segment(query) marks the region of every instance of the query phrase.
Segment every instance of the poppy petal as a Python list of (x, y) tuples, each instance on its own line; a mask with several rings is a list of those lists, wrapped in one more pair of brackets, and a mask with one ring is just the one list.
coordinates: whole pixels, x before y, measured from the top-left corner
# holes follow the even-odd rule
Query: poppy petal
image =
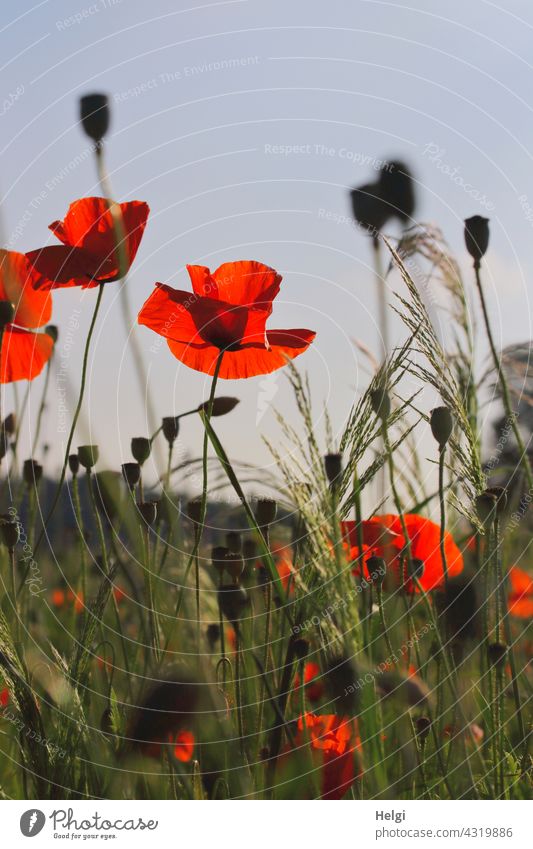
[(39, 276), (28, 261), (25, 255), (17, 252), (0, 250), (0, 299), (11, 301), (15, 308), (14, 323), (23, 327), (32, 328), (44, 326), (51, 319), (52, 301), (50, 294), (36, 291), (34, 287), (39, 279)]
[(217, 289), (217, 294), (211, 296), (235, 305), (254, 306), (271, 311), (273, 300), (279, 292), (282, 277), (272, 268), (256, 261), (243, 260), (221, 264), (213, 273), (212, 278), (215, 282)]
[(59, 285), (66, 287), (79, 286), (87, 288), (99, 285), (97, 280), (91, 278), (96, 277), (98, 271), (102, 271), (101, 263), (83, 250), (64, 246), (55, 245), (28, 252), (26, 256), (36, 275), (34, 286), (41, 290), (50, 290)]
[(194, 735), (189, 731), (180, 731), (175, 739), (174, 748), (174, 757), (181, 762), (187, 762), (191, 760), (194, 752), (194, 742), (195, 744)]
[(45, 333), (35, 333), (8, 325), (3, 333), (0, 360), (0, 383), (8, 383), (23, 380), (32, 380), (39, 375), (52, 353), (54, 344), (51, 336)]

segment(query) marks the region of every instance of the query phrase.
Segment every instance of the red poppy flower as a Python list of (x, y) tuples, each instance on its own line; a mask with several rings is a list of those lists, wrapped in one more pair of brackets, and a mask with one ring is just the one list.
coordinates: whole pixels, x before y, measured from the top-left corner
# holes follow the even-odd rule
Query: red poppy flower
[(117, 248), (115, 231), (109, 201), (100, 197), (90, 197), (73, 201), (64, 220), (52, 222), (48, 227), (63, 244), (49, 246), (29, 252), (27, 256), (38, 277), (35, 286), (42, 289), (77, 286), (85, 288), (94, 287), (101, 283), (114, 281), (126, 275), (135, 257), (146, 225), (149, 209), (145, 202), (135, 201), (120, 204), (125, 243), (124, 249), (126, 269), (120, 269), (120, 253)]
[(288, 753), (302, 747), (310, 746), (312, 760), (315, 766), (320, 768), (320, 794), (322, 799), (341, 799), (346, 793), (356, 779), (362, 775), (360, 765), (355, 766), (361, 747), (356, 721), (334, 715), (318, 715), (308, 713), (299, 717), (294, 742), (294, 748), (289, 747), (284, 751)]
[(66, 599), (65, 591), (61, 589), (56, 589), (52, 592), (51, 601), (53, 606), (59, 608), (64, 606)]
[(178, 733), (174, 741), (174, 757), (181, 762), (186, 762), (190, 761), (193, 755), (194, 751), (195, 738), (191, 731), (183, 730)]
[[(321, 671), (319, 666), (314, 662), (310, 661), (304, 664), (304, 683), (306, 696), (309, 701), (313, 703), (320, 701), (324, 691), (324, 685), (321, 679)], [(297, 673), (294, 682), (295, 689), (300, 688), (300, 677)]]
[(529, 618), (533, 617), (533, 579), (527, 573), (516, 566), (512, 566), (509, 571), (509, 577), (511, 586), (511, 590), (508, 596), (508, 602), (509, 612), (514, 616), (521, 618)]
[(9, 702), (9, 691), (5, 688), (0, 690), (0, 707), (6, 707)]
[[(439, 543), (440, 535), (439, 525), (417, 514), (405, 514), (404, 519), (411, 544), (411, 554), (413, 559), (420, 560), (424, 562), (424, 572), (419, 580), (423, 589), (428, 592), (441, 586), (445, 580)], [(362, 522), (363, 538), (364, 544), (375, 554), (384, 558), (390, 568), (396, 572), (398, 579), (400, 578), (400, 554), (405, 548), (405, 544), (400, 517), (394, 514), (385, 514)], [(450, 578), (463, 571), (463, 558), (450, 533), (446, 531), (444, 542), (447, 570)], [(343, 522), (343, 533), (353, 547), (357, 545), (357, 531), (354, 521)], [(406, 589), (412, 592), (411, 582), (406, 582)]]
[(192, 293), (176, 290), (159, 282), (139, 313), (138, 321), (163, 336), (175, 357), (193, 369), (212, 375), (220, 352), (224, 352), (219, 375), (226, 379), (246, 378), (275, 371), (306, 350), (315, 337), (315, 332), (302, 329), (266, 331), (266, 322), (272, 311), (272, 302), (279, 291), (281, 276), (274, 270), (256, 261), (240, 261), (222, 264), (213, 274), (205, 266), (187, 266), (193, 289)]
[(8, 301), (13, 304), (14, 312), (12, 323), (6, 325), (3, 332), (0, 359), (0, 383), (8, 383), (20, 380), (32, 380), (39, 375), (52, 353), (54, 342), (49, 334), (32, 332), (31, 328), (43, 327), (49, 320), (51, 316), (52, 303), (50, 294), (33, 290), (37, 276), (24, 255), (16, 252), (0, 250), (0, 301)]

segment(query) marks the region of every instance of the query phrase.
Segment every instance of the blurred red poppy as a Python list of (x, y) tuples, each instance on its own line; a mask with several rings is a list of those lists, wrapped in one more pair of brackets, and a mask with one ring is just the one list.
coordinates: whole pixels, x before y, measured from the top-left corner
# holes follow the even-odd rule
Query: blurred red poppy
[(181, 762), (186, 762), (190, 761), (193, 755), (194, 751), (195, 738), (191, 731), (183, 730), (178, 733), (174, 741), (174, 757)]
[(356, 779), (362, 775), (359, 759), (361, 744), (358, 732), (357, 721), (333, 715), (318, 715), (308, 713), (299, 717), (293, 747), (289, 747), (284, 751), (287, 753), (303, 747), (310, 747), (312, 760), (315, 766), (320, 769), (320, 795), (322, 799), (340, 799), (345, 795)]
[[(424, 572), (419, 580), (423, 589), (427, 592), (441, 586), (444, 581), (443, 567), (439, 544), (440, 536), (439, 525), (417, 514), (405, 514), (404, 519), (411, 544), (411, 554), (413, 559), (424, 561)], [(362, 522), (363, 540), (370, 553), (383, 557), (400, 580), (400, 554), (405, 548), (405, 544), (400, 517), (394, 514), (384, 514)], [(463, 558), (450, 533), (446, 531), (444, 542), (447, 570), (450, 578), (463, 571)], [(351, 546), (357, 547), (357, 531), (355, 521), (343, 522), (343, 534)], [(409, 580), (405, 585), (408, 591), (413, 591), (413, 585)]]
[(273, 372), (306, 350), (315, 337), (315, 332), (303, 329), (266, 331), (266, 322), (272, 311), (272, 302), (278, 293), (282, 277), (273, 269), (256, 261), (239, 261), (222, 264), (213, 274), (205, 266), (187, 266), (192, 283), (193, 293), (181, 291), (159, 283), (140, 311), (138, 321), (167, 339), (167, 344), (176, 358), (193, 369), (212, 375), (220, 353), (224, 352), (219, 377), (227, 379), (240, 379)]
[(146, 203), (137, 200), (116, 205), (121, 209), (125, 243), (124, 250), (125, 269), (120, 269), (120, 253), (117, 248), (115, 231), (109, 200), (99, 197), (89, 197), (74, 201), (70, 206), (64, 220), (52, 222), (48, 227), (63, 244), (48, 246), (30, 252), (26, 255), (37, 276), (35, 287), (42, 289), (77, 286), (88, 288), (97, 286), (101, 283), (110, 282), (125, 276), (135, 257), (146, 225), (149, 209)]
[(509, 578), (511, 586), (511, 590), (508, 596), (508, 604), (509, 612), (514, 616), (520, 618), (529, 618), (533, 617), (533, 579), (524, 571), (516, 566), (512, 566), (509, 571)]
[[(322, 697), (324, 690), (324, 685), (321, 679), (321, 671), (319, 665), (314, 662), (310, 661), (304, 664), (304, 682), (306, 697), (312, 703), (318, 702)], [(300, 688), (300, 677), (298, 673), (294, 680), (295, 689)]]
[(0, 690), (0, 707), (6, 707), (9, 702), (9, 691), (6, 689), (8, 688), (4, 688)]
[(6, 325), (3, 331), (0, 359), (0, 383), (8, 383), (20, 380), (32, 380), (39, 375), (52, 353), (54, 343), (52, 337), (45, 333), (35, 333), (30, 329), (44, 326), (51, 317), (52, 303), (51, 294), (44, 292), (38, 292), (33, 288), (38, 277), (24, 255), (13, 251), (0, 250), (0, 301), (8, 301), (14, 306), (14, 313), (12, 322)]

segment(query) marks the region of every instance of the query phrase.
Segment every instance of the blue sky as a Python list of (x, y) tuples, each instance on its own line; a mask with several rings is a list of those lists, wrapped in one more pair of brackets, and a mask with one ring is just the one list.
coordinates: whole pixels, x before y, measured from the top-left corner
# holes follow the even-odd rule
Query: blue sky
[[(112, 130), (107, 145), (107, 159), (116, 199), (145, 199), (152, 209), (149, 224), (127, 286), (135, 314), (158, 280), (189, 289), (185, 263), (218, 264), (236, 258), (255, 258), (275, 267), (285, 276), (270, 327), (309, 327), (317, 331), (317, 341), (298, 363), (309, 372), (318, 410), (325, 401), (337, 431), (341, 427), (355, 393), (366, 381), (364, 362), (353, 343), (356, 338), (378, 352), (375, 300), (367, 239), (339, 217), (349, 215), (347, 188), (372, 179), (376, 163), (389, 156), (408, 161), (418, 182), (417, 220), (438, 222), (470, 275), (462, 241), (462, 218), (479, 212), (491, 218), (491, 244), (485, 280), (497, 338), (502, 344), (531, 338), (530, 300), (533, 241), (533, 114), (530, 101), (533, 10), (528, 2), (384, 2), (376, 0), (331, 0), (327, 3), (238, 0), (218, 3), (111, 0), (22, 3), (2, 9), (3, 104), (0, 113), (0, 177), (3, 241), (22, 251), (42, 246), (48, 238), (47, 224), (63, 215), (73, 198), (99, 193), (88, 141), (78, 126), (78, 96), (96, 89), (109, 93), (113, 106)], [(79, 436), (105, 446), (105, 463), (115, 466), (129, 458), (129, 438), (148, 433), (145, 405), (138, 390), (118, 300), (118, 286), (112, 283), (106, 291), (91, 364), (85, 426)], [(240, 414), (219, 422), (220, 435), (233, 456), (252, 462), (269, 462), (259, 436), (278, 433), (271, 406), (292, 412), (286, 380), (279, 373), (274, 378), (222, 383), (219, 391), (241, 397)], [(155, 337), (144, 327), (136, 330), (149, 372), (149, 387), (160, 416), (190, 408), (207, 396), (209, 379), (180, 365), (163, 346), (151, 352)], [(72, 291), (55, 294), (55, 320), (61, 329), (79, 309), (82, 317), (64, 363), (75, 388), (95, 292)], [(45, 436), (51, 444), (50, 469), (59, 462), (64, 437), (57, 429), (59, 388), (53, 378)], [(190, 418), (182, 429), (183, 450), (199, 453), (201, 424)], [(32, 390), (29, 421), (34, 421), (42, 384), (38, 380)], [(402, 338), (401, 324), (394, 323), (394, 338)]]

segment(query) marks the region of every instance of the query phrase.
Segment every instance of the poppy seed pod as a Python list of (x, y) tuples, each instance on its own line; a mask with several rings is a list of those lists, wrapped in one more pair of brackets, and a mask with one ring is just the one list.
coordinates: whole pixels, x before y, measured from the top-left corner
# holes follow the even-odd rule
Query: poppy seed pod
[(501, 486), (490, 486), (492, 487), (487, 487), (486, 491), (494, 496), (496, 500), (496, 515), (499, 517), (504, 513), (507, 506), (508, 497), (506, 488)]
[(443, 592), (437, 592), (435, 599), (437, 611), (445, 620), (448, 638), (457, 641), (463, 641), (468, 638), (474, 639), (478, 636), (479, 614), (479, 607), (475, 583), (468, 574), (464, 573), (449, 581)]
[(122, 474), (129, 488), (133, 490), (139, 482), (141, 475), (141, 466), (136, 462), (128, 462), (123, 464), (122, 465)]
[(333, 453), (325, 455), (324, 460), (325, 470), (328, 481), (332, 485), (338, 482), (338, 480), (342, 472), (342, 455), (339, 453)]
[[(213, 400), (211, 416), (214, 417), (222, 416), (227, 414), (233, 410), (239, 402), (239, 399), (227, 396), (221, 396)], [(207, 412), (209, 407), (209, 400), (200, 404), (197, 410)]]
[(3, 429), (4, 433), (10, 436), (14, 435), (16, 431), (16, 423), (17, 421), (15, 413), (10, 413), (5, 419), (3, 423)]
[(261, 527), (267, 527), (275, 521), (277, 513), (277, 503), (274, 499), (268, 498), (262, 498), (257, 500), (255, 513), (258, 526)]
[(386, 566), (386, 562), (384, 558), (372, 554), (366, 561), (366, 564), (371, 581), (378, 586), (381, 586), (385, 580), (387, 571)]
[(86, 134), (99, 145), (109, 129), (110, 119), (110, 113), (108, 95), (100, 93), (94, 93), (80, 97), (80, 117), (83, 128)]
[(416, 719), (415, 724), (416, 732), (418, 737), (423, 744), (429, 735), (431, 727), (431, 720), (426, 716), (421, 716)]
[(162, 430), (165, 438), (170, 445), (173, 445), (179, 433), (179, 418), (175, 416), (171, 416), (162, 418)]
[(144, 437), (136, 437), (131, 439), (131, 453), (135, 460), (142, 466), (149, 457), (151, 453), (151, 439)]
[(240, 553), (242, 550), (242, 538), (240, 533), (235, 531), (229, 531), (226, 535), (226, 546), (229, 551), (233, 553)]
[(68, 458), (69, 469), (74, 477), (78, 474), (79, 470), (80, 464), (79, 458), (77, 454), (70, 454)]
[(15, 313), (15, 309), (13, 305), (10, 301), (4, 300), (0, 300), (0, 330), (2, 330), (9, 324), (13, 322), (14, 317)]
[(222, 575), (226, 567), (226, 556), (229, 552), (228, 553), (228, 549), (222, 546), (214, 546), (211, 551), (211, 561), (214, 568)]
[(239, 621), (242, 617), (249, 600), (246, 591), (239, 585), (232, 584), (230, 585), (222, 585), (218, 590), (218, 598), (220, 607), (222, 612), (234, 627), (237, 628)]
[(390, 217), (390, 212), (382, 198), (379, 183), (371, 183), (362, 185), (350, 191), (350, 196), (353, 214), (358, 224), (364, 228), (375, 238), (382, 229), (384, 225)]
[(500, 669), (504, 666), (507, 655), (508, 648), (506, 644), (499, 642), (488, 644), (487, 651), (489, 663), (493, 666)]
[(433, 409), (430, 414), (430, 423), (432, 435), (442, 449), (447, 443), (452, 433), (454, 424), (453, 416), (449, 408), (445, 406), (440, 406)]
[(152, 525), (155, 523), (157, 516), (157, 503), (153, 501), (147, 502), (142, 502), (137, 505), (140, 514), (147, 525)]
[(292, 646), (292, 650), (295, 657), (299, 660), (303, 660), (308, 655), (310, 646), (309, 641), (303, 638), (297, 638), (293, 640)]
[(490, 526), (493, 522), (496, 515), (497, 501), (495, 494), (485, 489), (476, 499), (476, 510), (482, 524), (486, 527)]
[(225, 558), (225, 569), (236, 585), (244, 570), (244, 563), (241, 555), (237, 552), (227, 551)]
[(251, 538), (244, 539), (242, 550), (243, 554), (243, 558), (245, 561), (245, 565), (250, 564), (257, 558), (257, 554), (258, 548), (255, 539)]
[(9, 519), (2, 517), (0, 519), (0, 531), (2, 540), (5, 546), (11, 551), (13, 551), (19, 540), (19, 536), (20, 532), (18, 523)]
[(380, 174), (379, 185), (380, 195), (388, 208), (388, 215), (397, 217), (400, 221), (405, 222), (412, 218), (415, 208), (416, 202), (413, 177), (408, 167), (400, 161), (393, 161), (383, 165)]
[(386, 422), (391, 413), (391, 406), (390, 397), (386, 389), (382, 388), (378, 388), (370, 391), (370, 400), (372, 408), (377, 417), (378, 417), (384, 422)]
[(24, 460), (23, 469), (23, 478), (26, 484), (30, 485), (33, 484), (37, 485), (40, 481), (42, 477), (43, 469), (42, 465), (35, 460), (31, 459)]
[(45, 327), (45, 331), (47, 335), (51, 337), (55, 345), (58, 339), (58, 328), (56, 325), (50, 324)]
[(86, 445), (82, 446), (78, 446), (78, 457), (81, 464), (86, 470), (90, 470), (97, 463), (99, 456), (99, 449), (97, 445)]
[(480, 261), (487, 251), (489, 242), (489, 219), (479, 215), (475, 215), (465, 220), (464, 235), (467, 251), (474, 260), (474, 266), (479, 267)]
[(220, 625), (212, 623), (206, 628), (206, 635), (208, 644), (212, 651), (215, 650), (220, 639)]
[(187, 507), (187, 512), (188, 518), (194, 523), (199, 525), (202, 521), (202, 498), (195, 498), (188, 502)]

